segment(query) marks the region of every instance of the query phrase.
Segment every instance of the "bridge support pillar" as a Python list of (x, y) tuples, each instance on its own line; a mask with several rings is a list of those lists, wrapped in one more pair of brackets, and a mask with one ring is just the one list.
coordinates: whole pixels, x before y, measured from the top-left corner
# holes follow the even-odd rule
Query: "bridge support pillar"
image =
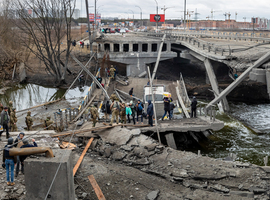
[[(208, 75), (210, 83), (212, 87), (215, 97), (217, 97), (220, 93), (218, 85), (218, 81), (217, 80), (214, 72), (213, 67), (210, 60), (207, 57), (204, 61), (205, 67), (206, 67), (206, 71)], [(229, 106), (226, 97), (224, 97), (221, 102), (218, 103), (219, 110), (222, 112), (227, 111), (229, 111)]]

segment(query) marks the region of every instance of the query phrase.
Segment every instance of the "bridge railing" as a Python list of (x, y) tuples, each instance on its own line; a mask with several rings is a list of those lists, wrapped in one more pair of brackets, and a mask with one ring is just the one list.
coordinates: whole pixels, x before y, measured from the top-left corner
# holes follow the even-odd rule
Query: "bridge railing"
[[(229, 46), (225, 48), (222, 46), (216, 45), (212, 43), (208, 42), (205, 41), (197, 37), (199, 35), (193, 35), (188, 32), (182, 33), (170, 31), (165, 31), (166, 35), (166, 39), (172, 41), (181, 41), (182, 43), (186, 43), (187, 45), (191, 45), (206, 52), (215, 54), (219, 54), (222, 56), (231, 56), (233, 52), (238, 52), (247, 50), (257, 46), (270, 43), (270, 38), (261, 38), (263, 41), (263, 43), (254, 45), (254, 46), (242, 48), (233, 49), (229, 47)], [(148, 33), (148, 36), (157, 37), (163, 37), (164, 33)], [(256, 40), (256, 37), (251, 39)]]

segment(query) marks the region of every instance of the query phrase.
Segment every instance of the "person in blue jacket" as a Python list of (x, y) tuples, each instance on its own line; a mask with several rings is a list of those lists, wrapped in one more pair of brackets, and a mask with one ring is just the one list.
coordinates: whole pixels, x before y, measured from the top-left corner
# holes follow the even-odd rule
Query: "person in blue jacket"
[(153, 107), (153, 103), (152, 105), (151, 100), (148, 100), (148, 106), (147, 110), (148, 124), (151, 126), (153, 126), (153, 113), (154, 115)]
[[(37, 147), (37, 145), (34, 139), (32, 139), (33, 145), (31, 144), (29, 144), (29, 142), (27, 138), (26, 138), (21, 141), (23, 141), (23, 145), (19, 148), (26, 148), (33, 147)], [(23, 163), (24, 166), (24, 160), (28, 157), (26, 156), (19, 156), (19, 161), (20, 159), (21, 163)], [(23, 172), (22, 172), (23, 174), (25, 173)]]

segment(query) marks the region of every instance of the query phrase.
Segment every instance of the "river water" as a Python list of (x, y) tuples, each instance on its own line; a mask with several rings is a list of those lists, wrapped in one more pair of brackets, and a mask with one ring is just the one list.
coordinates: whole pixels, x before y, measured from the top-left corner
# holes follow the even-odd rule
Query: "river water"
[[(11, 101), (13, 102), (13, 107), (15, 107), (17, 111), (20, 110), (24, 109), (50, 101), (56, 100), (60, 98), (65, 94), (66, 90), (67, 89), (51, 88), (45, 87), (33, 84), (19, 84), (15, 86), (14, 86), (6, 91), (4, 95), (0, 95), (0, 99), (1, 103), (5, 106), (8, 105), (8, 102)], [(88, 87), (84, 87), (80, 88), (76, 87), (78, 88), (71, 89), (66, 95), (66, 99), (71, 99), (75, 97), (83, 97), (87, 92)]]
[[(237, 160), (251, 163), (259, 165), (264, 165), (263, 157), (270, 155), (270, 150), (269, 146), (270, 140), (270, 129), (269, 125), (270, 115), (270, 104), (249, 105), (242, 103), (236, 104), (230, 104), (231, 112), (230, 116), (223, 114), (224, 115), (218, 114), (217, 117), (218, 119), (224, 121), (225, 126), (222, 130), (214, 132), (214, 135), (210, 136), (210, 141), (202, 145), (202, 152), (204, 155), (208, 154), (208, 156), (216, 158), (223, 158), (227, 157), (229, 153), (233, 153), (237, 155)], [(240, 121), (244, 122), (254, 128), (265, 134), (262, 135), (258, 135), (252, 130), (247, 127), (242, 123)]]

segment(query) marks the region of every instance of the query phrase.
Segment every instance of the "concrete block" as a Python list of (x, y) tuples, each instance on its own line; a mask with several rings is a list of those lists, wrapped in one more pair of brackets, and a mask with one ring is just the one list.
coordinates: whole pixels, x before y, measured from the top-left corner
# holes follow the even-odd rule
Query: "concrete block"
[(61, 166), (49, 194), (51, 200), (65, 199), (66, 200), (75, 200), (74, 180), (73, 173), (73, 168), (71, 156), (71, 150), (63, 150), (57, 149), (59, 150), (53, 150), (55, 157), (53, 158), (40, 157), (39, 159), (33, 158), (28, 158), (25, 162), (25, 185), (27, 193), (26, 194), (26, 199), (37, 200), (44, 199), (47, 193), (54, 176), (61, 162)]
[(249, 75), (250, 80), (256, 81), (257, 82), (266, 83), (266, 71), (265, 69), (261, 69), (255, 68), (257, 69), (252, 69), (252, 70)]

